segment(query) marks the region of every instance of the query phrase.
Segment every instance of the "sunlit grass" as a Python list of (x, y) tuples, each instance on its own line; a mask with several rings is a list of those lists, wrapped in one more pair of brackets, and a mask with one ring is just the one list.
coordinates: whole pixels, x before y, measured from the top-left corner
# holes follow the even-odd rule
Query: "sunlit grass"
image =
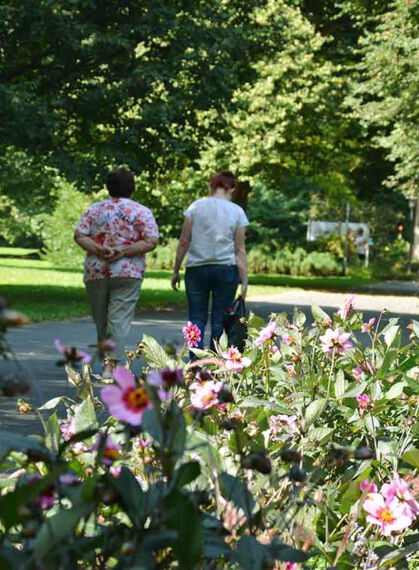
[[(0, 293), (15, 309), (23, 312), (35, 322), (85, 316), (90, 314), (82, 279), (82, 268), (55, 267), (46, 261), (30, 259), (12, 259), (0, 258)], [(371, 283), (367, 280), (340, 277), (320, 278), (311, 278), (271, 275), (251, 275), (248, 296), (255, 296), (280, 294), (286, 287), (311, 288), (331, 290), (352, 290)], [(149, 311), (168, 307), (179, 308), (186, 307), (186, 299), (183, 282), (179, 293), (170, 288), (170, 271), (149, 270), (146, 275), (142, 289), (138, 307), (139, 311)]]

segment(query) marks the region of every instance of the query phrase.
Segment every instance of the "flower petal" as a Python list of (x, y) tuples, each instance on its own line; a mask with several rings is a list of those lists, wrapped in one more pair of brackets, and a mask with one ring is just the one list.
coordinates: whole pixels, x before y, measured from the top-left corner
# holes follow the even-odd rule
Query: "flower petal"
[(113, 376), (115, 380), (123, 390), (131, 389), (136, 387), (135, 378), (134, 374), (124, 366), (117, 366), (113, 372)]

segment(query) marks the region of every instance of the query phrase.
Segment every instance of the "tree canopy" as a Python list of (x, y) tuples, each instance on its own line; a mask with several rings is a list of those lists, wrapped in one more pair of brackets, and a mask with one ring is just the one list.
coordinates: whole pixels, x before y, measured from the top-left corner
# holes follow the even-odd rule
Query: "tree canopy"
[(158, 0), (149, 1), (5, 0), (0, 9), (0, 209), (9, 212), (20, 211), (19, 223), (0, 227), (3, 237), (20, 227), (23, 233), (34, 231), (26, 224), (35, 212), (46, 212), (53, 206), (57, 177), (71, 180), (84, 192), (100, 189), (105, 171), (113, 165), (126, 164), (138, 174), (144, 201), (155, 209), (168, 234), (177, 232), (183, 205), (194, 196), (205, 192), (205, 180), (212, 171), (228, 165), (243, 179), (272, 191), (290, 193), (298, 186), (305, 196), (313, 192), (337, 203), (343, 199), (380, 203), (387, 183), (411, 193), (418, 193), (418, 103), (419, 99), (418, 0), (373, 1), (359, 0)]

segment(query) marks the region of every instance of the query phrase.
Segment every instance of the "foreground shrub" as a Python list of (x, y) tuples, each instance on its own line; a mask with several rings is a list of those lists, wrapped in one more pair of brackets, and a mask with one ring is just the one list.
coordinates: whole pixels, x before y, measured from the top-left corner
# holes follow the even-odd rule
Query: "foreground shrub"
[[(59, 397), (46, 403), (40, 410), (51, 410), (44, 439), (1, 434), (3, 468), (15, 471), (2, 481), (0, 508), (2, 519), (1, 568), (157, 569), (161, 568), (206, 569), (341, 569), (416, 568), (418, 545), (417, 527), (419, 507), (418, 352), (419, 322), (410, 324), (408, 344), (402, 345), (402, 331), (396, 318), (383, 327), (381, 315), (366, 321), (354, 310), (352, 297), (333, 316), (314, 306), (310, 324), (298, 309), (290, 322), (285, 314), (273, 315), (267, 324), (252, 314), (248, 320), (249, 336), (243, 355), (228, 346), (223, 336), (215, 353), (193, 348), (197, 332), (189, 325), (184, 328), (186, 342), (179, 354), (169, 354), (153, 339), (145, 335), (135, 351), (128, 353), (127, 367), (116, 367), (113, 382), (102, 387), (99, 398), (95, 393), (86, 354), (57, 344), (76, 397)], [(129, 368), (141, 356), (147, 363), (138, 379)], [(198, 359), (185, 364), (184, 355), (189, 348)], [(105, 407), (111, 415), (100, 423)], [(64, 404), (66, 411), (64, 417), (56, 411)]]

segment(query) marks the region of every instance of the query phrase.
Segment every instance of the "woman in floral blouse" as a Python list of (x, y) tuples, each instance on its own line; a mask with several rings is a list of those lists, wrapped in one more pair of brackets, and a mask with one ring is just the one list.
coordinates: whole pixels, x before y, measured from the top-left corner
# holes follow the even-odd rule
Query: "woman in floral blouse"
[(110, 199), (95, 203), (81, 216), (76, 228), (74, 239), (86, 252), (84, 280), (97, 330), (98, 343), (110, 338), (117, 344), (110, 356), (116, 361), (124, 359), (124, 343), (129, 331), (140, 291), (145, 269), (145, 254), (157, 246), (159, 233), (155, 218), (149, 209), (131, 199), (135, 186), (133, 174), (128, 170), (120, 168), (109, 172), (106, 183), (110, 195)]

